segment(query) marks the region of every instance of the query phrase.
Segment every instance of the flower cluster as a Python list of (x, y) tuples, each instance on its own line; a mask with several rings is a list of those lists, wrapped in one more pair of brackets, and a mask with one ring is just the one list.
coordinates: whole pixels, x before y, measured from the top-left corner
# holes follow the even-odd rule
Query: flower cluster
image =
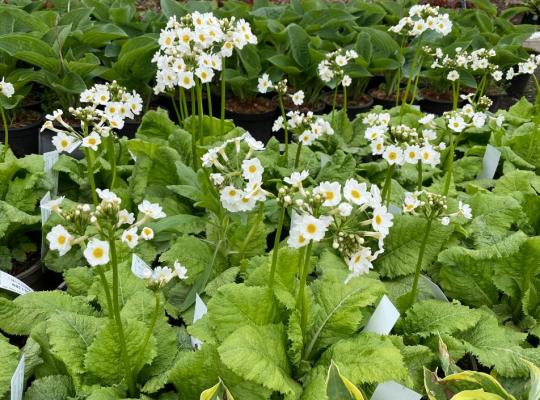
[(214, 71), (222, 70), (222, 59), (232, 55), (234, 48), (241, 49), (248, 44), (257, 44), (257, 37), (252, 33), (250, 24), (243, 19), (237, 20), (233, 17), (229, 19), (219, 19), (211, 13), (204, 13), (194, 12), (177, 20), (176, 15), (170, 18), (165, 28), (161, 31), (159, 41), (160, 48), (152, 60), (157, 66), (156, 85), (154, 90), (156, 94), (179, 87), (189, 89), (195, 86), (195, 77), (203, 83), (211, 82), (214, 76)]
[(131, 269), (134, 275), (141, 279), (145, 280), (147, 284), (150, 288), (160, 288), (164, 286), (175, 277), (177, 277), (181, 280), (184, 280), (188, 278), (187, 272), (187, 268), (177, 261), (174, 262), (173, 267), (174, 268), (158, 266), (156, 268), (152, 269), (141, 259), (135, 254), (133, 253)]
[[(470, 127), (481, 128), (485, 126), (490, 116), (487, 111), (492, 104), (492, 102), (488, 97), (482, 96), (475, 104), (472, 100), (473, 94), (461, 96), (470, 102), (457, 111), (447, 112), (444, 115), (449, 129), (454, 132), (459, 133)], [(493, 118), (497, 126), (500, 127), (504, 119), (502, 115)]]
[(291, 94), (290, 95), (289, 90), (287, 84), (287, 79), (283, 79), (277, 83), (273, 83), (270, 79), (268, 74), (264, 73), (258, 80), (258, 86), (257, 86), (259, 93), (265, 94), (270, 91), (275, 90), (281, 95), (288, 95), (296, 106), (300, 106), (304, 103), (305, 93), (301, 90), (297, 91)]
[(346, 50), (340, 49), (338, 50), (327, 54), (325, 59), (318, 64), (318, 73), (321, 80), (326, 83), (329, 83), (333, 81), (339, 82), (345, 87), (349, 87), (352, 81), (350, 76), (345, 73), (344, 68), (350, 61), (357, 58), (358, 54), (353, 50)]
[(304, 113), (296, 110), (292, 110), (287, 113), (287, 120), (284, 120), (282, 116), (279, 116), (273, 124), (272, 131), (276, 132), (283, 128), (285, 124), (289, 131), (298, 136), (298, 141), (303, 145), (308, 146), (314, 143), (316, 140), (325, 135), (333, 135), (334, 131), (329, 122), (321, 117), (317, 117), (311, 112)]
[(80, 122), (81, 132), (77, 131), (64, 120), (62, 110), (57, 110), (46, 116), (46, 121), (42, 126), (41, 131), (48, 129), (58, 134), (52, 140), (58, 152), (72, 152), (80, 145), (96, 152), (104, 137), (108, 137), (116, 130), (122, 129), (126, 119), (132, 119), (142, 111), (142, 97), (135, 91), (129, 92), (115, 81), (111, 83), (97, 84), (81, 93), (79, 101), (87, 106), (68, 109), (69, 114)]
[(368, 126), (365, 132), (365, 138), (369, 140), (371, 149), (373, 155), (381, 155), (391, 165), (417, 164), (418, 161), (434, 167), (440, 163), (440, 151), (444, 150), (446, 146), (444, 142), (435, 145), (430, 142), (436, 139), (436, 133), (433, 127), (434, 115), (429, 114), (418, 120), (423, 128), (416, 128), (410, 127), (404, 124), (391, 125), (391, 119), (389, 113), (370, 113), (361, 121)]
[(308, 171), (293, 172), (290, 177), (284, 178), (285, 185), (279, 189), (278, 200), (285, 207), (293, 207), (290, 233), (287, 243), (291, 248), (301, 248), (312, 242), (321, 242), (330, 231), (334, 249), (338, 250), (347, 262), (350, 272), (347, 282), (352, 278), (368, 272), (373, 268), (372, 263), (384, 250), (383, 242), (393, 224), (393, 217), (382, 204), (380, 192), (376, 185), (372, 185), (369, 191), (366, 183), (361, 183), (352, 178), (347, 180), (343, 186), (338, 182), (322, 182), (311, 190), (304, 189), (303, 182), (308, 176)]
[(0, 82), (0, 93), (4, 96), (8, 98), (12, 97), (14, 93), (14, 86), (10, 83), (5, 81), (5, 80), (4, 76)]
[(531, 54), (527, 60), (523, 62), (518, 63), (517, 71), (513, 67), (508, 70), (506, 74), (506, 79), (509, 80), (513, 79), (516, 75), (527, 74), (531, 75), (535, 73), (536, 70), (540, 64), (540, 56), (538, 53), (537, 55)]
[[(245, 134), (226, 141), (220, 146), (209, 149), (201, 158), (203, 167), (214, 169), (218, 172), (210, 173), (211, 182), (219, 189), (221, 204), (227, 210), (233, 212), (250, 211), (256, 206), (257, 202), (265, 201), (268, 194), (262, 187), (262, 179), (264, 168), (258, 158), (253, 156), (254, 152), (264, 150), (264, 144), (254, 139), (249, 133)], [(247, 152), (243, 145), (247, 143)]]
[(497, 56), (495, 50), (482, 48), (469, 52), (459, 47), (455, 49), (455, 54), (451, 55), (443, 53), (442, 49), (437, 48), (433, 52), (428, 46), (423, 50), (434, 58), (431, 69), (442, 69), (449, 70), (446, 79), (453, 82), (460, 78), (459, 70), (466, 70), (474, 72), (480, 72), (484, 74), (489, 73), (495, 81), (500, 81), (504, 75), (497, 64), (490, 61), (490, 58)]
[(444, 36), (448, 35), (452, 30), (453, 25), (448, 14), (443, 14), (439, 13), (439, 8), (428, 5), (414, 5), (409, 10), (409, 16), (401, 18), (397, 25), (390, 27), (388, 31), (403, 35), (418, 37), (428, 30), (436, 31)]
[(406, 192), (403, 207), (403, 211), (406, 213), (416, 215), (422, 215), (427, 218), (432, 219), (437, 219), (442, 225), (448, 225), (452, 218), (462, 217), (468, 220), (472, 219), (472, 211), (469, 205), (460, 201), (458, 203), (458, 210), (453, 213), (448, 213), (448, 202), (446, 196), (433, 193), (423, 190), (424, 191)]
[(160, 205), (145, 200), (138, 206), (139, 214), (137, 222), (134, 215), (125, 209), (120, 208), (121, 200), (116, 194), (106, 189), (102, 190), (96, 189), (101, 201), (92, 212), (90, 204), (78, 205), (74, 208), (63, 210), (61, 206), (65, 197), (52, 200), (40, 206), (58, 215), (65, 223), (54, 226), (46, 237), (49, 243), (49, 249), (58, 251), (60, 257), (69, 252), (76, 244), (84, 248), (83, 254), (89, 265), (94, 266), (103, 265), (109, 263), (109, 242), (101, 239), (108, 237), (110, 232), (117, 233), (121, 228), (120, 240), (133, 250), (140, 240), (152, 240), (155, 232), (149, 227), (144, 225), (149, 221), (163, 218), (166, 216)]

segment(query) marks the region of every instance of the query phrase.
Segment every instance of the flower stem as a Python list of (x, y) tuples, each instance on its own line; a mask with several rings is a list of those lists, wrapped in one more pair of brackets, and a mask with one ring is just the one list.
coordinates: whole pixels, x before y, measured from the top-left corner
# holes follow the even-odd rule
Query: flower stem
[(142, 358), (147, 345), (153, 332), (157, 319), (159, 313), (160, 305), (161, 305), (160, 298), (161, 294), (157, 291), (155, 294), (155, 305), (150, 323), (150, 324), (144, 338), (142, 347), (137, 358), (136, 367), (140, 365), (143, 360)]
[(446, 178), (444, 188), (443, 195), (447, 195), (449, 191), (453, 173), (454, 151), (454, 136), (452, 132), (450, 132), (449, 149), (447, 161), (446, 176)]
[(299, 288), (296, 305), (301, 311), (301, 329), (304, 337), (306, 333), (307, 321), (307, 302), (305, 296), (305, 288), (311, 260), (312, 247), (313, 243), (311, 240), (308, 245), (305, 253), (304, 264), (301, 273)]
[(413, 77), (415, 74), (416, 69), (417, 65), (417, 61), (421, 47), (421, 41), (420, 39), (418, 43), (417, 43), (414, 56), (406, 86), (403, 100), (403, 104), (406, 104), (408, 100), (408, 97)]
[(283, 120), (283, 127), (285, 134), (285, 159), (288, 160), (288, 149), (289, 139), (287, 123), (282, 94), (278, 90), (278, 100)]
[(404, 44), (405, 38), (403, 38), (401, 42), (401, 43), (399, 51), (399, 67), (397, 70), (397, 80), (396, 101), (396, 106), (400, 105), (401, 85), (401, 81), (402, 67), (404, 63), (403, 56)]
[(107, 139), (107, 155), (108, 153), (109, 162), (111, 166), (111, 177), (110, 190), (113, 190), (116, 182), (117, 172), (117, 166), (115, 150), (114, 142), (114, 138), (112, 134), (109, 134), (109, 136)]
[(336, 109), (337, 101), (338, 88), (336, 85), (336, 88), (334, 92), (332, 104), (332, 115), (331, 122), (333, 125), (334, 121), (335, 109)]
[[(381, 194), (381, 196), (383, 203), (386, 201), (387, 197), (390, 198), (391, 188), (391, 182), (393, 173), (395, 169), (395, 165), (393, 164), (388, 167), (383, 187)], [(389, 202), (389, 200), (388, 199), (387, 206)]]
[(301, 154), (301, 152), (303, 144), (301, 141), (299, 141), (297, 146), (297, 150), (296, 152), (294, 168), (295, 170), (298, 168)]
[(114, 319), (114, 314), (111, 295), (109, 286), (104, 272), (101, 266), (100, 266), (96, 268), (100, 276), (101, 282), (105, 293), (107, 304), (108, 316), (110, 319)]
[(181, 105), (180, 110), (182, 114), (183, 119), (185, 119), (189, 116), (189, 112), (188, 110), (186, 94), (184, 89), (182, 88), (180, 89), (181, 101)]
[(418, 294), (418, 284), (421, 271), (422, 267), (422, 263), (426, 247), (430, 232), (433, 220), (432, 216), (429, 216), (427, 220), (427, 224), (421, 244), (416, 266), (415, 274), (411, 291), (410, 298), (410, 305), (416, 302)]
[(126, 343), (123, 325), (120, 313), (119, 294), (119, 278), (114, 229), (110, 226), (108, 233), (108, 238), (110, 250), (110, 263), (113, 277), (112, 284), (112, 302), (120, 348), (126, 372), (125, 371), (125, 376), (127, 383), (130, 397), (135, 397), (135, 383)]
[(220, 124), (220, 134), (223, 135), (224, 133), (225, 110), (225, 100), (226, 92), (225, 71), (225, 58), (222, 59), (221, 81), (221, 103)]
[(214, 134), (213, 129), (213, 124), (214, 120), (213, 116), (212, 101), (210, 84), (208, 83), (206, 83), (207, 100), (208, 108), (208, 113), (210, 117), (211, 130), (211, 134)]
[(96, 186), (94, 176), (94, 169), (93, 154), (91, 149), (85, 148), (84, 151), (85, 156), (87, 163), (87, 174), (89, 181), (91, 189), (91, 194), (94, 206), (98, 206), (98, 200), (96, 190)]
[(274, 244), (272, 256), (272, 262), (270, 272), (269, 283), (269, 287), (272, 288), (274, 283), (275, 273), (276, 269), (279, 250), (280, 239), (284, 222), (286, 210), (286, 207), (282, 206), (281, 213), (278, 222), (275, 239), (274, 240)]
[[(178, 106), (176, 103), (175, 97), (174, 97), (172, 93), (170, 96), (171, 97), (171, 101), (173, 105), (177, 119), (178, 119), (178, 123), (180, 123), (183, 121), (183, 117), (180, 109), (180, 112)], [(179, 95), (180, 99), (179, 100), (180, 106), (181, 108), (181, 91)]]
[(202, 89), (202, 82), (198, 81), (197, 82), (196, 87), (197, 95), (196, 93), (198, 108), (198, 122), (199, 120), (198, 129), (198, 138), (200, 145), (204, 145), (203, 128), (203, 116), (204, 112), (203, 108)]
[(417, 186), (417, 190), (420, 191), (422, 190), (423, 182), (423, 168), (422, 161), (420, 160), (418, 160), (417, 165), (418, 179)]
[(3, 107), (0, 107), (0, 116), (1, 114), (4, 130), (4, 145), (7, 147), (5, 148), (9, 148), (9, 131), (7, 123), (7, 119)]
[(342, 105), (342, 109), (346, 115), (347, 113), (347, 87), (345, 86), (343, 86), (343, 94)]

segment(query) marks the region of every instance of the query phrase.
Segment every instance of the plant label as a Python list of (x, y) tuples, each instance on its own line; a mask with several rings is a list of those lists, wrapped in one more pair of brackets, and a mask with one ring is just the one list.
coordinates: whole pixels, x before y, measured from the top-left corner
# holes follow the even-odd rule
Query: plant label
[(128, 150), (129, 155), (130, 155), (134, 162), (138, 161), (137, 160), (137, 159), (134, 153), (130, 150)]
[(411, 108), (418, 111), (421, 111), (421, 107), (418, 105), (411, 105)]
[(402, 400), (420, 400), (422, 397), (422, 395), (412, 390), (405, 387), (394, 381), (389, 381), (381, 383), (377, 386), (370, 400), (393, 400), (397, 399)]
[[(52, 211), (47, 209), (44, 209), (42, 206), (47, 203), (51, 200), (51, 193), (47, 192), (40, 201), (40, 202), (41, 218), (42, 228), (48, 220), (51, 215)], [(43, 232), (42, 231), (41, 250), (41, 258), (42, 260), (45, 254), (45, 240)]]
[(493, 179), (501, 157), (501, 152), (497, 149), (489, 144), (488, 143), (483, 159), (483, 165), (481, 173), (478, 175), (477, 179)]
[(22, 295), (34, 291), (23, 282), (9, 274), (3, 271), (0, 271), (0, 288)]
[[(194, 323), (203, 317), (207, 312), (207, 308), (206, 306), (200, 297), (199, 294), (196, 294), (195, 305), (194, 315), (193, 319), (193, 323)], [(191, 343), (193, 348), (200, 349), (202, 346), (202, 342), (198, 339), (192, 336), (191, 337)]]
[(65, 150), (66, 152), (71, 154), (74, 151), (82, 144), (82, 141), (78, 140), (76, 140)]
[(53, 182), (53, 186), (52, 193), (56, 196), (58, 188), (58, 173), (53, 170), (53, 168), (59, 157), (58, 151), (50, 151), (52, 152), (47, 152), (43, 154), (44, 166), (44, 170), (46, 174), (50, 176)]
[(448, 298), (446, 296), (439, 286), (426, 276), (422, 274), (423, 275), (420, 275), (421, 279), (424, 280), (431, 290), (432, 294), (433, 294), (434, 298), (442, 301), (449, 302)]
[(25, 358), (24, 353), (20, 359), (18, 364), (11, 379), (11, 400), (22, 400), (23, 396), (24, 388), (24, 378), (25, 362)]
[(401, 215), (401, 209), (397, 206), (393, 204), (390, 204), (388, 210), (389, 212), (395, 216), (397, 215)]
[(148, 274), (151, 274), (152, 272), (150, 268), (140, 257), (135, 254), (132, 255), (132, 260), (131, 269), (135, 276), (142, 278), (148, 277)]
[(363, 332), (371, 332), (383, 335), (388, 335), (401, 315), (397, 309), (386, 295), (384, 295), (365, 327)]

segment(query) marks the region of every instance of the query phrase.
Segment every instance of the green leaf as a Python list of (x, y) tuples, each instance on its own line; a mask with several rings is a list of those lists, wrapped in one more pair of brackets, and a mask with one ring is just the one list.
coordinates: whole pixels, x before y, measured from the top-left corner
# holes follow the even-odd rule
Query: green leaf
[(122, 29), (114, 24), (95, 24), (89, 29), (85, 31), (81, 32), (80, 39), (83, 43), (93, 47), (102, 47), (113, 40), (124, 38), (127, 38), (128, 36)]
[(341, 374), (337, 366), (334, 362), (331, 362), (326, 383), (328, 400), (364, 400), (364, 397), (358, 388), (354, 384)]
[(19, 353), (19, 349), (15, 346), (11, 345), (3, 336), (0, 336), (0, 399), (9, 391), (11, 379), (16, 368), (18, 364)]
[(261, 385), (271, 390), (290, 396), (298, 396), (301, 390), (299, 385), (290, 376), (290, 367), (288, 363), (285, 345), (286, 339), (284, 330), (281, 325), (252, 326), (246, 325), (232, 333), (218, 348), (219, 355), (224, 364), (234, 372), (247, 380)]
[(18, 297), (12, 301), (4, 298), (0, 298), (0, 313), (2, 317), (0, 320), (0, 328), (7, 333), (15, 335), (29, 335), (33, 327), (57, 313), (63, 311), (76, 313), (91, 316), (95, 313), (91, 306), (89, 305), (80, 298), (69, 296), (67, 293), (59, 291), (52, 291), (50, 292), (32, 292)]
[(56, 73), (60, 71), (60, 61), (57, 54), (50, 45), (39, 39), (29, 34), (23, 33), (14, 33), (16, 34), (0, 35), (0, 49), (12, 56), (16, 58), (49, 71)]
[(406, 379), (408, 373), (401, 354), (398, 348), (394, 345), (389, 337), (381, 336), (373, 334), (363, 333), (349, 339), (339, 341), (325, 352), (320, 360), (327, 363), (333, 360), (339, 368), (342, 374), (350, 379), (354, 384), (369, 383), (377, 383), (389, 380), (401, 380)]
[(434, 300), (426, 300), (415, 304), (407, 313), (400, 326), (406, 334), (416, 335), (423, 338), (433, 335), (442, 334), (450, 334), (468, 329), (476, 325), (481, 317), (481, 313), (462, 305)]
[(296, 24), (290, 24), (287, 28), (288, 37), (289, 39), (292, 56), (295, 61), (299, 65), (304, 69), (309, 69), (312, 63), (308, 45), (310, 38), (309, 36), (303, 28)]
[(274, 320), (277, 314), (277, 309), (273, 295), (270, 289), (263, 287), (249, 287), (242, 284), (229, 284), (220, 288), (208, 304), (208, 317), (213, 328), (218, 337), (222, 340), (232, 333), (236, 330), (246, 325), (253, 326), (261, 326), (271, 324)]
[(24, 399), (27, 400), (66, 400), (75, 393), (69, 377), (70, 376), (58, 375), (50, 375), (35, 380), (25, 394)]
[[(427, 223), (426, 219), (407, 215), (394, 217), (394, 224), (390, 230), (390, 234), (385, 240), (385, 251), (377, 260), (375, 264), (381, 274), (386, 277), (393, 278), (414, 273), (418, 257), (420, 246)], [(439, 253), (441, 248), (450, 236), (452, 229), (450, 226), (444, 226), (437, 223), (433, 223), (427, 243), (422, 264), (422, 269), (426, 269), (436, 258)]]
[[(96, 335), (94, 340), (90, 346), (84, 360), (85, 367), (88, 373), (95, 377), (97, 381), (103, 384), (112, 385), (116, 384), (121, 381), (125, 377), (126, 369), (121, 352), (121, 347), (116, 324), (113, 320), (109, 320), (102, 327)], [(132, 370), (137, 371), (144, 365), (152, 361), (156, 354), (156, 341), (154, 337), (150, 337), (150, 339), (143, 349), (146, 327), (142, 322), (123, 319), (123, 326), (128, 356), (130, 361)]]

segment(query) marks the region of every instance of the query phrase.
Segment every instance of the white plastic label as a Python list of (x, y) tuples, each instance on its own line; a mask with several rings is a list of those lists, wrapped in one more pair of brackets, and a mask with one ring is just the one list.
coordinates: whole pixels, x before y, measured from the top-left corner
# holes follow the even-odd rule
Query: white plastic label
[[(193, 322), (194, 323), (203, 317), (207, 312), (207, 308), (206, 306), (198, 294), (196, 294), (195, 306)], [(191, 337), (191, 343), (193, 348), (195, 348), (200, 349), (202, 346), (202, 342), (198, 339), (192, 336)]]
[(136, 163), (137, 159), (134, 153), (130, 150), (128, 150), (128, 152), (133, 160), (134, 161), (135, 161)]
[(501, 155), (501, 152), (497, 149), (489, 144), (488, 143), (483, 159), (483, 167), (481, 172), (478, 176), (478, 179), (493, 179), (499, 163)]
[(48, 209), (44, 209), (42, 206), (46, 204), (51, 201), (51, 193), (47, 192), (40, 201), (41, 216), (41, 220), (42, 226), (46, 223), (50, 216), (52, 211)]
[(151, 269), (140, 257), (135, 254), (133, 254), (132, 259), (131, 269), (134, 275), (142, 279), (147, 279), (151, 278), (152, 274), (152, 270)]
[(24, 389), (24, 378), (25, 362), (25, 358), (24, 353), (20, 359), (16, 369), (11, 379), (11, 400), (22, 400)]
[(424, 275), (420, 275), (421, 277), (426, 283), (430, 288), (435, 299), (442, 300), (442, 301), (449, 302), (448, 298), (446, 296), (439, 286), (426, 276)]
[(397, 309), (386, 295), (384, 295), (365, 327), (363, 332), (371, 332), (383, 335), (388, 335), (401, 315)]
[(68, 153), (71, 153), (77, 149), (82, 143), (83, 142), (79, 140), (75, 140), (65, 151)]
[(9, 274), (3, 271), (0, 271), (0, 288), (22, 295), (34, 291), (23, 282)]
[(401, 215), (401, 209), (395, 205), (394, 204), (390, 204), (388, 210), (389, 212), (395, 216), (397, 215)]
[(53, 181), (53, 187), (52, 191), (53, 195), (57, 195), (58, 185), (58, 173), (52, 170), (59, 157), (59, 153), (56, 151), (50, 151), (52, 152), (47, 152), (43, 154), (44, 165), (44, 169), (45, 173), (49, 175)]
[(422, 395), (412, 390), (405, 387), (394, 381), (389, 381), (381, 383), (377, 386), (370, 400), (420, 400), (422, 397)]

